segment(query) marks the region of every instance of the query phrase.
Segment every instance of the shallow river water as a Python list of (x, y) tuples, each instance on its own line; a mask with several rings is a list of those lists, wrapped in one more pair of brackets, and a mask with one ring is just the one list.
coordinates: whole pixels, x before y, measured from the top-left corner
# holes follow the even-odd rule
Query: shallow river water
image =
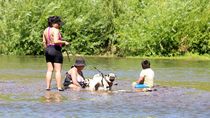
[[(113, 85), (113, 90), (109, 92), (100, 92), (76, 91), (68, 89), (63, 92), (58, 92), (56, 89), (56, 83), (53, 76), (52, 85), (53, 89), (50, 91), (45, 91), (45, 81), (46, 65), (44, 57), (22, 56), (17, 57), (13, 56), (0, 56), (0, 117), (11, 118), (23, 117), (42, 118), (48, 117), (55, 118), (82, 118), (80, 117), (99, 118), (208, 118), (210, 115), (210, 61), (184, 60), (150, 59), (152, 68), (155, 72), (155, 87), (158, 91), (146, 92), (134, 92), (130, 84), (137, 79), (140, 71), (141, 71), (140, 62), (144, 58), (116, 58), (94, 57), (85, 57), (87, 64), (84, 70), (84, 74), (88, 79), (98, 72), (93, 68), (96, 67), (105, 74), (112, 72), (117, 75), (117, 80), (114, 82), (119, 84), (114, 86)], [(75, 57), (71, 57), (70, 62), (65, 57), (62, 73), (63, 79), (65, 73), (75, 61)]]

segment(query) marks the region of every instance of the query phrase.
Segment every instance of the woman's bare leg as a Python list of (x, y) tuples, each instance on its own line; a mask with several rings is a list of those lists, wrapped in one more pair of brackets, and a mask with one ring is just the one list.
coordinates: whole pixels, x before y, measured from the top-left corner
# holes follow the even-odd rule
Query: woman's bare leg
[(53, 70), (53, 64), (50, 62), (47, 63), (47, 67), (46, 80), (47, 88), (45, 89), (50, 89), (51, 86), (51, 82), (52, 78), (51, 79)]
[(62, 89), (62, 83), (61, 74), (62, 64), (60, 63), (54, 63), (55, 75), (56, 80), (57, 84), (57, 88), (60, 89)]

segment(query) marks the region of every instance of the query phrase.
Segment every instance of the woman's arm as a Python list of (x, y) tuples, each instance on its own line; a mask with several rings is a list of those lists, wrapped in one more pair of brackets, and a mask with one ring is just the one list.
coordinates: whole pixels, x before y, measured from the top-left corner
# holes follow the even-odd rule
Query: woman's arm
[(61, 43), (66, 45), (70, 44), (66, 41), (59, 40), (59, 33), (60, 33), (58, 29), (54, 29), (53, 33), (54, 39), (54, 43), (57, 44), (61, 44)]
[(144, 76), (140, 76), (138, 80), (136, 82), (139, 84), (143, 84), (144, 82)]
[(75, 69), (73, 69), (71, 73), (72, 80), (73, 84), (79, 87), (81, 87), (79, 83), (77, 81), (77, 70)]
[(44, 48), (48, 47), (47, 46), (46, 42), (47, 44), (46, 39), (46, 38), (43, 32), (43, 42), (42, 40)]

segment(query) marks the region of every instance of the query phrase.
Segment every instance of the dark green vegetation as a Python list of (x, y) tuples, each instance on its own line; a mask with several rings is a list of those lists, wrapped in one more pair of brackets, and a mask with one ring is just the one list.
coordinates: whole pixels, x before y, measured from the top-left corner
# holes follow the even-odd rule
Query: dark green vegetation
[(0, 54), (19, 55), (38, 55), (43, 54), (42, 39), (42, 33), (47, 25), (47, 18), (52, 15), (60, 15), (65, 23), (62, 29), (63, 38), (71, 42), (71, 46), (65, 48), (74, 54), (97, 55), (137, 56), (173, 56), (184, 55), (187, 53), (197, 54), (201, 55), (210, 53), (210, 5), (209, 0), (0, 0)]

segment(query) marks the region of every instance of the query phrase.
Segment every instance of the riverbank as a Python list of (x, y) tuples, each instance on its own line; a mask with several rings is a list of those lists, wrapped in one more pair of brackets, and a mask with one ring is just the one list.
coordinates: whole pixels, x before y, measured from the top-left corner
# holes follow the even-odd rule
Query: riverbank
[[(190, 61), (194, 60), (197, 61), (201, 60), (205, 61), (206, 59), (206, 61), (210, 60), (210, 55), (204, 54), (206, 55), (192, 54), (188, 54), (180, 56), (173, 56), (169, 57), (163, 56), (127, 56), (121, 57), (114, 55), (89, 55), (75, 54), (71, 54), (67, 55), (64, 51), (63, 56), (66, 57), (76, 57), (80, 56), (85, 57), (94, 57), (101, 58), (99, 57), (104, 58), (126, 58), (130, 59), (134, 58), (145, 59), (166, 59), (166, 60), (170, 59), (175, 60), (173, 59), (177, 60), (175, 59), (180, 60), (192, 60)], [(1, 54), (0, 56), (18, 56), (16, 57), (21, 56), (21, 57), (25, 56), (34, 57), (32, 56), (37, 57), (41, 57), (45, 55), (5, 55)]]
[[(115, 55), (89, 55), (73, 54), (68, 55), (71, 56), (77, 56), (92, 57), (102, 57), (113, 58), (111, 57), (116, 58), (133, 58), (148, 59), (171, 59), (186, 60), (210, 60), (210, 55), (209, 55), (205, 54), (207, 55), (192, 54), (187, 54), (180, 56), (173, 56), (169, 57), (163, 56), (131, 56), (119, 57)], [(65, 53), (62, 54), (67, 57), (67, 54)]]
[(184, 60), (210, 60), (210, 55), (203, 55), (192, 54), (188, 55), (181, 56), (167, 57), (159, 56), (145, 57), (146, 56), (140, 57), (126, 57), (129, 58), (141, 58), (156, 59), (176, 59), (181, 60), (179, 59)]

